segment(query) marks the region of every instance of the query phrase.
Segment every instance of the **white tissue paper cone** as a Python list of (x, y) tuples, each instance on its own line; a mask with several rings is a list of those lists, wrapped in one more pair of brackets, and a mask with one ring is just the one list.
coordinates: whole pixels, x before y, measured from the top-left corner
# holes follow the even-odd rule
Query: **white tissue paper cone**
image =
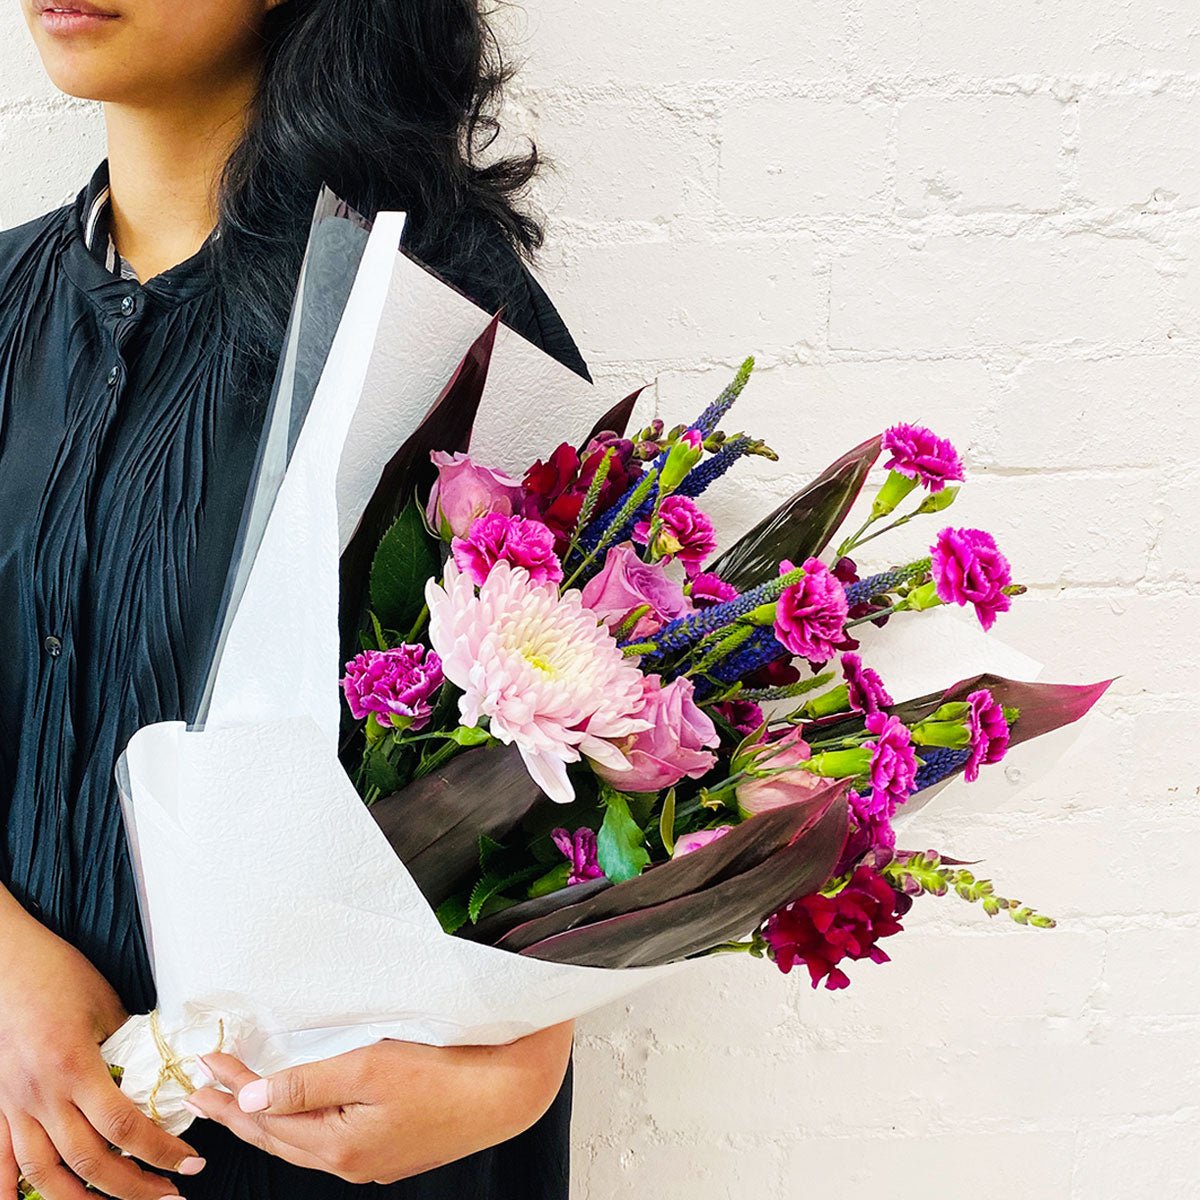
[[(364, 805), (338, 758), (338, 559), (389, 457), (415, 428), (462, 355), (488, 323), (489, 316), (396, 251), (403, 218), (382, 213), (374, 228), (347, 308), (230, 627), (204, 731), (188, 730), (182, 722), (146, 726), (133, 736), (117, 769), (159, 1000), (157, 1026), (178, 1061), (168, 1073), (148, 1017), (135, 1017), (102, 1047), (107, 1061), (123, 1068), (124, 1090), (176, 1132), (187, 1128), (186, 1084), (203, 1085), (192, 1057), (223, 1045), (261, 1075), (393, 1038), (438, 1045), (505, 1043), (601, 1006), (681, 967), (613, 971), (553, 964), (448, 936)], [(595, 403), (585, 382), (512, 332), (502, 328), (493, 359), (475, 453), (512, 470), (559, 440), (585, 436)]]

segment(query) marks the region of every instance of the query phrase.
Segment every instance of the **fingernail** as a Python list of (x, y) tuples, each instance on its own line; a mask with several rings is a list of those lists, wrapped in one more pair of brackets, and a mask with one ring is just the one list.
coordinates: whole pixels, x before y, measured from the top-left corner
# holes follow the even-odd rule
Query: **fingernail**
[(214, 1073), (202, 1057), (197, 1057), (196, 1061), (198, 1069), (203, 1077), (210, 1082), (216, 1082), (216, 1078)]
[(166, 1196), (162, 1197), (161, 1200), (183, 1200), (185, 1199), (177, 1194), (173, 1194)]
[(182, 1102), (183, 1107), (197, 1117), (204, 1118), (206, 1115), (203, 1110), (189, 1100), (185, 1099)]
[(206, 1159), (198, 1156), (190, 1156), (182, 1161), (177, 1169), (177, 1173), (187, 1176), (191, 1176), (199, 1174), (204, 1168), (206, 1164)]
[(270, 1103), (269, 1088), (269, 1082), (263, 1078), (248, 1084), (241, 1089), (238, 1095), (238, 1103), (243, 1112), (250, 1113), (260, 1112), (268, 1108)]

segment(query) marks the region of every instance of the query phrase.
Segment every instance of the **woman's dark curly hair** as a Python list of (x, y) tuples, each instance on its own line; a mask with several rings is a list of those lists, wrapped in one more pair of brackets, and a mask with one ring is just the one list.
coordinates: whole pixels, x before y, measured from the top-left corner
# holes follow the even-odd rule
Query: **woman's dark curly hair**
[(500, 239), (526, 259), (542, 244), (542, 227), (519, 207), (519, 198), (540, 167), (536, 146), (519, 155), (480, 160), (500, 132), (495, 113), (510, 75), (480, 0), (286, 0), (267, 14), (265, 66), (245, 135), (228, 160), (220, 185), (219, 229), (212, 260), (219, 288), (235, 299), (229, 336), (265, 371), (273, 369), (285, 327), (320, 184), (326, 183), (344, 200), (369, 217), (386, 208), (408, 212), (404, 247), (461, 286), (479, 261), (479, 239)]

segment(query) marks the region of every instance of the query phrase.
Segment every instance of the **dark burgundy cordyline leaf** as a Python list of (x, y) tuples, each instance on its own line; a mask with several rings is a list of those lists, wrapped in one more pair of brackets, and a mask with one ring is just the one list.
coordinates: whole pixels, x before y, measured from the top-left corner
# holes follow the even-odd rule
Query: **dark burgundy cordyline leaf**
[(644, 385), (618, 403), (603, 416), (599, 420), (583, 443), (583, 448), (594, 438), (604, 432), (611, 432), (620, 437), (624, 437), (635, 406), (646, 385)]
[(877, 436), (849, 452), (826, 469), (818, 478), (794, 495), (735, 544), (708, 568), (742, 592), (777, 575), (780, 561), (789, 559), (799, 565), (807, 558), (821, 553), (844, 522), (881, 450), (881, 436)]
[(457, 452), (467, 450), (487, 379), (491, 358), (502, 313), (497, 314), (467, 352), (419, 426), (383, 469), (379, 482), (346, 549), (341, 556), (341, 598), (340, 619), (343, 662), (358, 652), (358, 634), (366, 619), (371, 564), (382, 538), (417, 490), (432, 486), (436, 473), (429, 456), (432, 451)]
[(1004, 706), (1018, 708), (1021, 714), (1012, 729), (1010, 745), (1017, 745), (1073, 723), (1083, 717), (1107, 690), (1113, 680), (1087, 685), (1055, 684), (1039, 682), (1015, 681), (989, 673), (975, 676), (958, 682), (945, 690), (907, 701), (888, 710), (908, 724), (922, 719), (945, 703), (965, 700), (975, 690), (986, 689)]
[(487, 940), (508, 950), (520, 950), (564, 931), (655, 906), (699, 892), (756, 868), (796, 838), (802, 838), (830, 809), (842, 803), (848, 786), (841, 781), (830, 781), (826, 788), (800, 803), (765, 812), (733, 828), (727, 835), (699, 850), (649, 869), (644, 874), (577, 902), (570, 896), (570, 903), (549, 914), (514, 924), (511, 909), (499, 915), (511, 928), (505, 936)]
[(506, 933), (517, 925), (528, 922), (573, 905), (578, 904), (614, 886), (605, 876), (570, 886), (546, 895), (519, 902), (491, 916), (484, 918), (475, 925), (469, 925), (458, 931), (458, 936), (485, 944), (493, 945)]
[(543, 796), (531, 778), (515, 747), (486, 747), (461, 753), (440, 769), (375, 803), (369, 811), (433, 908), (438, 906), (478, 871), (480, 835), (502, 840)]
[[(523, 949), (522, 954), (560, 963), (608, 968), (653, 966), (681, 960), (750, 933), (765, 918), (790, 901), (816, 891), (829, 879), (844, 846), (847, 830), (847, 804), (843, 793), (792, 841), (756, 867), (696, 893), (563, 932)], [(604, 896), (619, 892), (622, 883)]]

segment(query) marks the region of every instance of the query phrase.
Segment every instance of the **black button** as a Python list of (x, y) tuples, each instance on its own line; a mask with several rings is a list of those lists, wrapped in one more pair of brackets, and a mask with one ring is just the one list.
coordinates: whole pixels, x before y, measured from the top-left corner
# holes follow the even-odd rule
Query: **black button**
[(125, 296), (121, 302), (120, 308), (123, 315), (127, 316), (132, 315), (136, 307), (136, 302), (132, 296)]
[(111, 387), (115, 386), (119, 380), (120, 376), (120, 368), (117, 366), (113, 366), (110, 371), (107, 378), (108, 385)]
[(44, 648), (52, 657), (57, 657), (62, 653), (63, 644), (60, 638), (54, 635), (47, 635), (43, 642)]

